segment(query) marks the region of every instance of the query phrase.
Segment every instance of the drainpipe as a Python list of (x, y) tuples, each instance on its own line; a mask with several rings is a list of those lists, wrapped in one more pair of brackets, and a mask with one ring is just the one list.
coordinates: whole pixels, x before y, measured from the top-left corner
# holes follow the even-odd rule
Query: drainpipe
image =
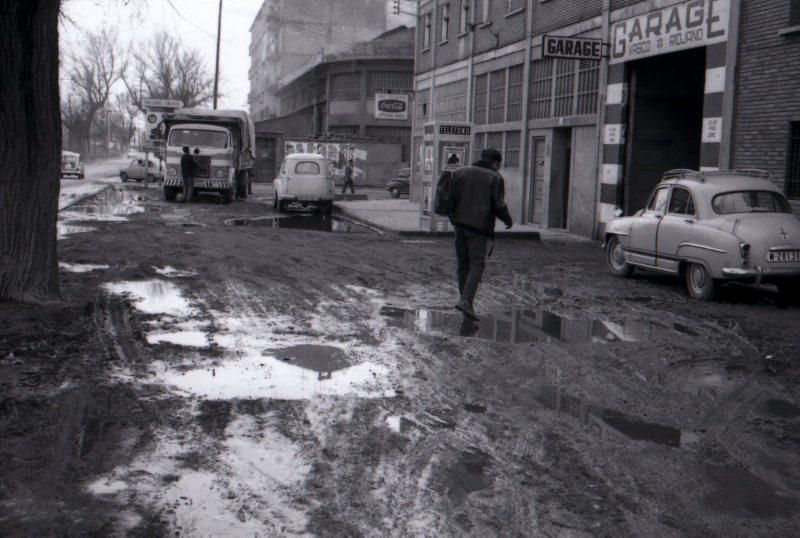
[[(595, 185), (595, 202), (592, 232), (592, 237), (596, 238), (600, 231), (598, 227), (600, 220), (599, 216), (601, 208), (600, 194), (601, 192), (600, 186), (603, 178), (603, 166), (604, 130), (606, 99), (608, 80), (608, 57), (601, 59), (598, 84), (598, 115), (596, 125), (596, 138), (597, 142), (596, 155), (596, 167), (597, 171)], [(601, 38), (605, 44), (609, 36), (610, 20), (610, 0), (603, 0), (601, 20)], [(608, 53), (610, 54), (610, 43)]]
[[(529, 118), (530, 84), (533, 35), (533, 9), (535, 0), (527, 0), (526, 25), (526, 47), (524, 55), (523, 74), (523, 87), (522, 120), (523, 124), (521, 142), (520, 168), (523, 172), (521, 200), (520, 223), (525, 222), (529, 211), (528, 207), (529, 191), (533, 189), (532, 180), (533, 169), (529, 165), (528, 161), (529, 157)], [(527, 174), (529, 181), (524, 181)]]

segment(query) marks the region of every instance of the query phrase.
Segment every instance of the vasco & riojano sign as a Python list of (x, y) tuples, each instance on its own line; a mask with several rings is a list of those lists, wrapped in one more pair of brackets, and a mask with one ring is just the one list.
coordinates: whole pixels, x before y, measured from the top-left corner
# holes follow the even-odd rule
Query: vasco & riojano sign
[(408, 120), (408, 95), (402, 94), (387, 94), (377, 93), (375, 96), (375, 119), (402, 120)]
[(730, 13), (730, 0), (690, 0), (672, 6), (613, 23), (611, 27), (611, 46), (609, 63), (618, 63), (726, 41), (728, 36)]
[(543, 35), (542, 57), (547, 57), (573, 59), (600, 60), (603, 56), (603, 44), (601, 39), (561, 36)]

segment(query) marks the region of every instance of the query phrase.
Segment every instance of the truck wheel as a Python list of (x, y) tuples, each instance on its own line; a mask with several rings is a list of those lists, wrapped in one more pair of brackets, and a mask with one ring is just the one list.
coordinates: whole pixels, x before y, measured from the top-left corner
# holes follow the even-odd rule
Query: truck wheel
[(237, 178), (237, 196), (241, 199), (247, 199), (248, 193), (248, 189), (249, 177), (247, 172), (241, 172)]
[(226, 189), (222, 191), (224, 202), (226, 204), (230, 204), (234, 201), (235, 197), (236, 186), (235, 188), (235, 186), (228, 189)]
[(399, 188), (395, 187), (394, 187), (390, 189), (390, 193), (393, 198), (399, 198), (401, 194)]
[(717, 290), (718, 284), (712, 277), (708, 270), (702, 264), (692, 263), (687, 266), (685, 278), (688, 293), (692, 298), (704, 301), (712, 300)]
[(163, 191), (164, 189), (164, 197), (166, 201), (170, 202), (174, 202), (177, 198), (178, 188), (174, 187), (164, 186)]

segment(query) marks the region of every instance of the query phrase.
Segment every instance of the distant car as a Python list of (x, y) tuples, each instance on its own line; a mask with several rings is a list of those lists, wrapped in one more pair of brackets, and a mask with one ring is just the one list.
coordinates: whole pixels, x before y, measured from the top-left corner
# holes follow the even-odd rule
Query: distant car
[(163, 173), (158, 163), (148, 159), (148, 168), (146, 172), (145, 168), (145, 159), (133, 159), (129, 165), (129, 166), (120, 170), (120, 178), (123, 183), (129, 180), (134, 180), (138, 182), (143, 181), (147, 177), (148, 182), (154, 182), (158, 179), (163, 179)]
[(66, 176), (76, 176), (80, 179), (84, 179), (84, 168), (80, 158), (80, 154), (73, 152), (62, 150), (60, 174), (62, 178)]
[(274, 181), (274, 197), (273, 204), (274, 208), (282, 212), (286, 210), (290, 204), (299, 204), (303, 207), (307, 207), (312, 204), (322, 211), (330, 211), (332, 207), (335, 189), (333, 179), (329, 176), (327, 159), (322, 155), (310, 153), (296, 153), (287, 155), (282, 162), (279, 174)]
[(711, 172), (699, 172), (691, 170), (673, 170), (666, 173), (653, 191), (645, 208), (632, 216), (617, 218), (608, 223), (604, 235), (606, 263), (612, 273), (618, 276), (628, 276), (637, 268), (684, 276), (689, 296), (702, 300), (712, 299), (720, 283), (727, 281), (776, 285), (784, 299), (797, 301), (800, 295), (800, 221), (793, 214), (790, 204), (771, 179), (771, 174), (758, 170), (748, 169)]
[(409, 195), (410, 191), (410, 182), (411, 168), (400, 168), (397, 173), (396, 176), (387, 183), (386, 188), (390, 193), (393, 198), (398, 198), (402, 195)]

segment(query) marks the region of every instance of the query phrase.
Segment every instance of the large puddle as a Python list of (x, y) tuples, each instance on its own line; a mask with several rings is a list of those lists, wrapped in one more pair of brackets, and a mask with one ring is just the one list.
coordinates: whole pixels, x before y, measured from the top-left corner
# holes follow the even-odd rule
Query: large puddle
[(306, 214), (281, 217), (266, 217), (231, 219), (224, 222), (229, 226), (240, 226), (263, 227), (296, 229), (327, 232), (366, 234), (375, 232), (370, 228), (343, 217), (320, 213), (318, 214)]
[(183, 296), (179, 288), (173, 283), (161, 280), (147, 280), (145, 281), (135, 281), (107, 283), (102, 286), (110, 293), (129, 296), (137, 309), (148, 314), (158, 314), (178, 317), (183, 316), (191, 316), (195, 310)]
[(610, 429), (631, 439), (647, 441), (674, 447), (684, 447), (698, 442), (700, 438), (698, 434), (681, 430), (673, 427), (644, 421), (615, 410), (603, 408), (564, 392), (561, 387), (545, 386), (535, 390), (534, 399), (549, 409), (571, 416), (588, 425), (603, 437)]
[[(107, 189), (88, 199), (60, 213), (60, 219), (67, 221), (124, 221), (130, 215), (147, 211), (144, 205), (146, 198), (140, 194), (122, 189)], [(156, 211), (159, 208), (151, 208)]]
[(634, 320), (619, 322), (591, 319), (569, 319), (545, 310), (514, 309), (504, 314), (491, 316), (482, 316), (479, 323), (470, 322), (454, 309), (433, 309), (429, 308), (409, 309), (393, 306), (384, 306), (380, 313), (386, 317), (388, 325), (413, 330), (420, 333), (453, 335), (483, 339), (503, 343), (522, 344), (531, 343), (558, 342), (570, 344), (649, 341), (658, 338), (678, 337), (682, 335), (698, 336), (697, 331), (680, 324), (657, 323)]

